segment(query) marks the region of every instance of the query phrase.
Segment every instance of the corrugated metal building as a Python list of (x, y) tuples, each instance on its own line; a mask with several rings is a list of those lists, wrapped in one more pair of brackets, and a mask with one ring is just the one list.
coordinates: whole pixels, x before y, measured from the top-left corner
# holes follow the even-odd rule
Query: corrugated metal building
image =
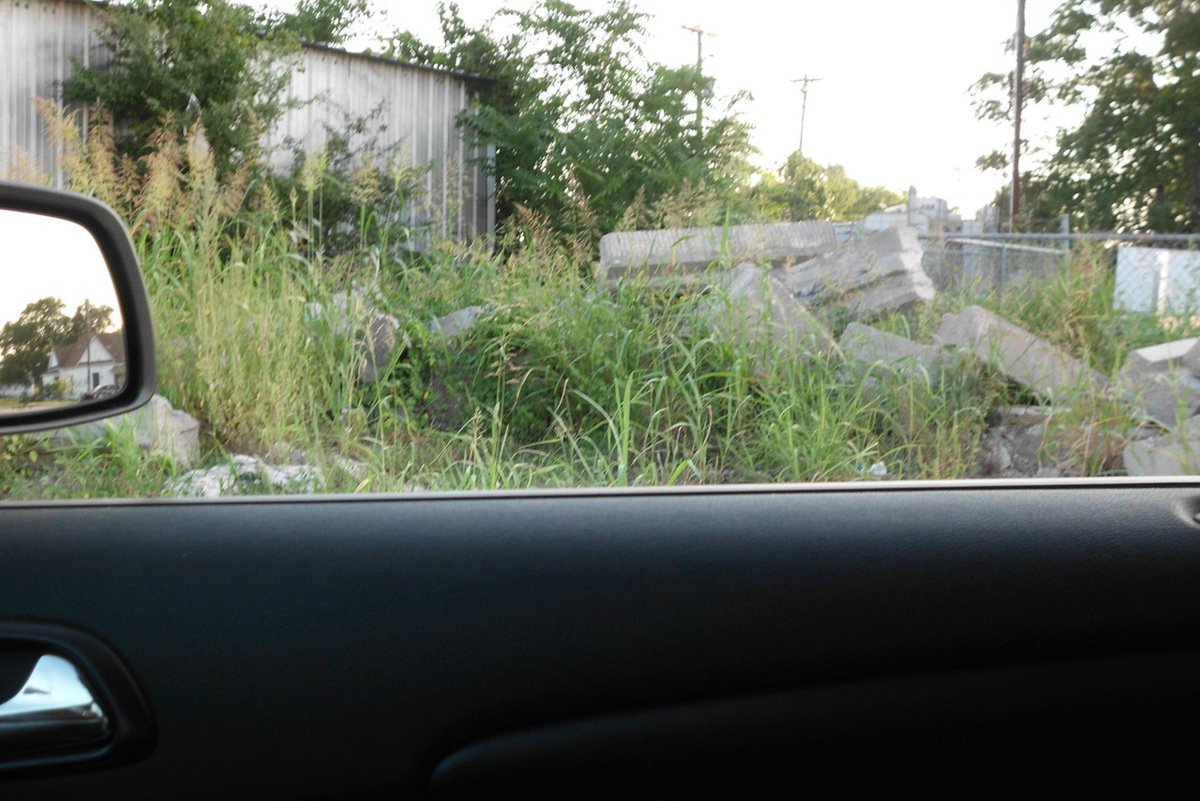
[[(479, 78), (325, 47), (305, 46), (296, 65), (288, 65), (293, 76), (285, 97), (297, 106), (286, 110), (266, 139), (276, 168), (289, 168), (296, 148), (312, 153), (327, 139), (329, 129), (342, 132), (351, 121), (365, 120), (376, 145), (398, 154), (411, 167), (425, 170), (420, 190), (409, 211), (414, 225), (431, 225), (464, 241), (491, 234), (494, 229), (494, 194), (491, 179), (478, 163), (480, 155), (463, 141), (456, 120), (468, 107)], [(94, 66), (106, 58), (100, 37), (102, 11), (79, 0), (0, 0), (0, 178), (10, 174), (19, 162), (27, 162), (62, 185), (65, 180), (35, 107), (34, 98), (58, 98), (60, 85), (69, 75), (73, 59)]]

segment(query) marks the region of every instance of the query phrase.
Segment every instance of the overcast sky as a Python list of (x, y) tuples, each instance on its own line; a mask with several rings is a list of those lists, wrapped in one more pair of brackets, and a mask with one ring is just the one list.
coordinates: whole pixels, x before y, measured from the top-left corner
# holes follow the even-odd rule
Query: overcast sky
[(8, 210), (0, 210), (0, 326), (17, 319), (26, 305), (47, 297), (58, 298), (64, 302), (64, 313), (70, 315), (86, 300), (95, 305), (106, 305), (114, 310), (113, 319), (114, 327), (120, 327), (120, 313), (109, 271), (97, 244), (91, 234), (81, 226), (73, 222)]
[[(799, 144), (800, 92), (790, 81), (806, 74), (823, 79), (810, 90), (804, 151), (819, 162), (842, 164), (857, 180), (902, 191), (915, 184), (921, 194), (945, 197), (969, 216), (991, 199), (1003, 176), (981, 174), (973, 164), (980, 154), (1009, 145), (1007, 130), (975, 120), (967, 89), (984, 72), (1010, 69), (1003, 45), (1015, 28), (1016, 0), (742, 0), (704, 3), (693, 0), (643, 0), (637, 7), (652, 15), (647, 51), (651, 58), (674, 66), (695, 60), (696, 38), (680, 27), (698, 25), (715, 34), (705, 40), (706, 70), (717, 78), (717, 92), (727, 95), (744, 88), (755, 96), (742, 110), (753, 127), (762, 166), (777, 166)], [(376, 0), (376, 29), (405, 28), (432, 39), (438, 34), (434, 0)], [(502, 5), (501, 0), (458, 0), (468, 23), (482, 23)], [(1028, 31), (1041, 29), (1058, 0), (1028, 0)], [(599, 8), (606, 4), (595, 0), (576, 0), (580, 7)], [(1031, 137), (1051, 135), (1031, 120)], [(510, 0), (514, 6), (528, 6), (528, 0)]]

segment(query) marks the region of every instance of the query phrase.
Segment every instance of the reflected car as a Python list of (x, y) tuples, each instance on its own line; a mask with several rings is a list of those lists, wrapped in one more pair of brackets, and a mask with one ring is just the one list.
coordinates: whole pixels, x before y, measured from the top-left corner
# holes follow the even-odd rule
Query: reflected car
[(100, 400), (117, 395), (121, 391), (121, 386), (114, 384), (105, 384), (97, 387), (79, 396), (81, 401), (89, 401)]

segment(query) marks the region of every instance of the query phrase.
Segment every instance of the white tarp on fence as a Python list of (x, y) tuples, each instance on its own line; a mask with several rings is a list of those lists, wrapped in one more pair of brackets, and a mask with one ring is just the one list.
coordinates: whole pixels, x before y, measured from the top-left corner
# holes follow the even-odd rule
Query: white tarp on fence
[(1200, 313), (1200, 251), (1121, 246), (1118, 250), (1114, 307), (1128, 311), (1155, 312), (1162, 314)]

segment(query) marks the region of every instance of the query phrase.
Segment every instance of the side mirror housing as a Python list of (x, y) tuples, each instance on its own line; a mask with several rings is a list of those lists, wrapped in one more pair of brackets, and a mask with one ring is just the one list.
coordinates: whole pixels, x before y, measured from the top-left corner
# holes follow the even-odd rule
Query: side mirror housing
[(91, 197), (37, 186), (0, 181), (0, 434), (20, 433), (90, 422), (135, 410), (152, 398), (156, 384), (154, 340), (147, 294), (133, 246), (123, 222), (113, 210)]

